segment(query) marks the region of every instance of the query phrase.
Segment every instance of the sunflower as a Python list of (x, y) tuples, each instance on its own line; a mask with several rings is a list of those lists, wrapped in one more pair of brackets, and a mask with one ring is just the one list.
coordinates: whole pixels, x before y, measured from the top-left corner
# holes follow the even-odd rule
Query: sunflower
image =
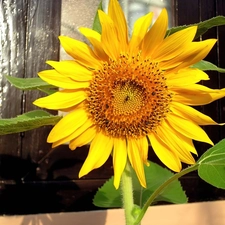
[(148, 165), (148, 150), (149, 144), (160, 159), (167, 167), (176, 172), (181, 170), (181, 163), (194, 164), (192, 153), (197, 154), (192, 139), (214, 145), (205, 132), (199, 125), (213, 125), (217, 123), (207, 116), (191, 107), (206, 104), (225, 96), (225, 89), (213, 90), (197, 83), (202, 80), (209, 80), (208, 75), (202, 71), (191, 66), (204, 58), (214, 46), (216, 39), (211, 39), (197, 42), (193, 40), (197, 30), (196, 25), (177, 32), (169, 36), (165, 36), (168, 26), (168, 16), (165, 8), (151, 27), (153, 13), (149, 13), (136, 21), (130, 39), (128, 35), (128, 29), (124, 14), (117, 0), (110, 0), (108, 14), (99, 9), (98, 13), (102, 29), (101, 35), (92, 29), (80, 28), (80, 32), (89, 40), (91, 47), (84, 43), (65, 36), (59, 37), (61, 43), (66, 52), (75, 59), (60, 62), (52, 61), (46, 61), (54, 69), (42, 71), (38, 75), (45, 81), (60, 88), (58, 92), (46, 97), (40, 98), (33, 103), (38, 106), (49, 109), (64, 111), (68, 113), (54, 126), (49, 135), (47, 141), (55, 147), (67, 142), (71, 150), (90, 143), (89, 153), (79, 173), (80, 178), (94, 169), (101, 167), (111, 155), (113, 160), (114, 176), (114, 184), (117, 189), (120, 183), (120, 179), (126, 164), (128, 160), (136, 173), (141, 185), (146, 188), (146, 183), (144, 171), (144, 164)]

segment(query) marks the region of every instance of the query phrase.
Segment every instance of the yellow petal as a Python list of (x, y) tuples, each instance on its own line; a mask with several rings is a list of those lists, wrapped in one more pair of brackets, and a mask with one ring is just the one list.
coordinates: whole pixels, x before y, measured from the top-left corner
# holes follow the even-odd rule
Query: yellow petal
[[(218, 123), (217, 123), (208, 116), (204, 114), (189, 106), (176, 102), (172, 102), (170, 108), (173, 113), (179, 116), (195, 122), (196, 123), (200, 125), (218, 125)], [(224, 124), (219, 124), (222, 125)]]
[[(102, 28), (102, 33), (101, 38), (102, 46), (107, 55), (112, 59), (116, 60), (119, 55), (121, 50), (119, 47), (120, 46), (117, 34), (117, 31), (115, 26), (114, 23), (110, 17), (103, 12), (104, 11), (99, 10), (98, 12), (99, 18)], [(113, 39), (113, 44), (112, 42)]]
[(192, 26), (194, 27), (190, 27), (177, 32), (164, 39), (162, 43), (158, 46), (157, 51), (156, 51), (152, 54), (152, 58), (154, 58), (154, 60), (159, 60), (157, 61), (164, 60), (168, 60), (177, 56), (182, 53), (184, 48), (194, 39), (197, 30), (197, 26)]
[(219, 99), (225, 97), (225, 88), (219, 90), (217, 89), (218, 90), (214, 89), (216, 90), (210, 93), (210, 94), (213, 100), (214, 101)]
[(99, 42), (101, 42), (101, 34), (100, 34), (96, 31), (89, 28), (84, 27), (80, 27), (79, 30), (83, 35), (89, 39), (92, 44), (93, 39), (94, 40), (95, 40)]
[[(183, 54), (183, 57), (185, 57), (185, 60), (175, 69), (178, 70), (181, 68), (189, 67), (189, 66), (193, 65), (206, 57), (213, 47), (217, 41), (216, 39), (207, 39), (207, 40), (200, 42), (194, 43), (192, 43), (193, 46), (193, 44), (197, 47), (194, 49), (190, 48), (189, 47), (187, 51), (189, 54), (189, 56), (185, 56), (185, 54)], [(190, 51), (190, 50), (196, 50), (191, 52)], [(198, 47), (202, 46), (202, 49)], [(201, 45), (200, 44), (201, 42)]]
[(64, 75), (63, 75), (55, 70), (46, 70), (38, 73), (38, 76), (43, 80), (52, 85), (65, 89), (76, 89), (85, 88), (89, 87), (90, 83), (88, 82), (81, 82), (75, 81), (69, 77), (67, 77)]
[(175, 152), (175, 153), (179, 158), (182, 162), (189, 164), (194, 164), (195, 162), (194, 158), (193, 157), (190, 153), (189, 147), (188, 143), (185, 143), (185, 139), (182, 138), (182, 139), (179, 138), (176, 131), (170, 133), (171, 129), (167, 129), (168, 127), (165, 122), (161, 125), (163, 126), (159, 126), (157, 130), (157, 135), (161, 140), (161, 141), (165, 143), (165, 144), (171, 152)]
[(182, 149), (183, 149), (192, 153), (196, 155), (198, 155), (198, 154), (193, 143), (192, 139), (189, 138), (178, 132), (172, 127), (170, 125), (166, 119), (164, 124), (163, 122), (163, 128), (164, 126), (168, 134), (175, 134), (178, 139), (181, 140), (182, 140)]
[(161, 62), (160, 63), (160, 67), (164, 70), (171, 68), (174, 68), (174, 71), (179, 71), (180, 69), (188, 67), (196, 63), (205, 58), (216, 42), (216, 40), (214, 39), (210, 39), (206, 40), (198, 42), (193, 42), (188, 45), (184, 48), (182, 53), (176, 57), (167, 61)]
[(136, 173), (141, 185), (144, 187), (146, 187), (146, 182), (144, 170), (142, 157), (141, 154), (137, 141), (133, 139), (129, 139), (128, 142), (127, 151), (128, 149), (128, 155), (130, 162)]
[(158, 134), (150, 133), (148, 136), (151, 143), (152, 147), (154, 151), (158, 157), (167, 167), (176, 172), (179, 172), (181, 169), (181, 163), (177, 155), (174, 151), (170, 151), (163, 141), (156, 135)]
[(174, 86), (179, 86), (183, 87), (184, 85), (188, 85), (192, 84), (197, 83), (202, 80), (209, 80), (209, 79), (208, 75), (204, 72), (198, 69), (190, 68), (186, 68), (188, 69), (184, 69), (177, 71), (179, 72), (171, 73), (173, 72), (168, 72), (168, 74), (165, 73), (165, 75), (167, 79), (167, 85), (171, 87)]
[(193, 85), (182, 86), (184, 87), (178, 86), (170, 87), (171, 91), (174, 92), (173, 99), (175, 102), (179, 102), (184, 104), (193, 105), (201, 105), (208, 104), (212, 102), (225, 96), (225, 88), (223, 89), (211, 89), (202, 85), (196, 84), (191, 84)]
[(96, 135), (96, 128), (94, 127), (90, 127), (82, 133), (77, 137), (70, 141), (69, 147), (71, 150), (75, 150), (78, 147), (80, 147), (88, 144), (93, 140)]
[(88, 118), (86, 113), (83, 108), (78, 108), (78, 109), (68, 114), (59, 121), (54, 127), (51, 131), (48, 137), (47, 142), (52, 143), (57, 141), (72, 134), (72, 133), (86, 122)]
[(84, 108), (84, 102), (86, 101), (82, 101), (82, 102), (74, 106), (63, 109), (60, 109), (59, 111), (67, 113), (71, 112), (79, 108)]
[(166, 61), (161, 61), (159, 64), (161, 69), (164, 71), (169, 70), (169, 68), (171, 73), (171, 71), (174, 72), (180, 71), (175, 69), (182, 63), (180, 60), (178, 62), (177, 57), (174, 58)]
[(190, 105), (195, 106), (207, 104), (213, 101), (211, 96), (207, 93), (204, 93), (196, 91), (189, 91), (191, 92), (184, 90), (175, 91), (172, 92), (174, 92), (173, 99), (175, 102), (179, 102), (181, 103)]
[(82, 27), (83, 28), (79, 28), (79, 31), (89, 40), (93, 47), (93, 50), (96, 55), (100, 60), (107, 61), (108, 59), (108, 55), (107, 55), (102, 47), (101, 39), (101, 35), (97, 32), (91, 29)]
[(109, 157), (111, 152), (112, 152), (113, 146), (113, 139), (106, 136), (101, 133), (97, 133), (91, 144), (89, 152), (87, 157), (79, 173), (79, 177), (81, 177), (87, 174), (92, 170), (100, 167), (104, 164)]
[(85, 92), (83, 91), (64, 90), (60, 90), (62, 91), (59, 91), (46, 97), (40, 98), (35, 101), (34, 102), (33, 104), (43, 108), (52, 109), (58, 110), (68, 108), (76, 105), (85, 100), (87, 96)]
[(161, 13), (153, 25), (150, 29), (145, 36), (143, 40), (142, 47), (142, 53), (144, 58), (146, 57), (150, 57), (154, 51), (162, 42), (165, 36), (168, 26), (168, 17), (166, 9), (163, 9)]
[(59, 38), (62, 46), (63, 46), (64, 50), (77, 61), (83, 65), (84, 65), (90, 68), (96, 69), (101, 67), (101, 63), (92, 50), (88, 45), (80, 41), (64, 36), (60, 36)]
[(200, 127), (195, 123), (186, 119), (180, 117), (172, 113), (171, 113), (167, 115), (167, 120), (171, 127), (172, 127), (178, 132), (179, 132), (185, 136), (194, 140), (207, 143), (211, 145), (213, 145), (213, 143), (203, 129)]
[(121, 176), (123, 172), (127, 162), (127, 151), (126, 140), (124, 139), (114, 138), (114, 144), (113, 155), (113, 159), (114, 177), (114, 185), (116, 189), (118, 189), (120, 182)]
[(148, 166), (149, 166), (148, 157), (148, 150), (149, 146), (147, 137), (143, 136), (145, 137), (140, 138), (136, 140), (138, 145), (138, 147), (140, 150), (140, 151), (142, 158), (143, 162)]
[[(90, 121), (92, 120), (87, 120), (87, 121), (71, 134), (66, 137), (63, 138), (58, 141), (57, 141), (52, 144), (52, 148), (54, 148), (60, 145), (68, 142), (78, 137), (79, 136), (91, 127), (94, 124)], [(79, 146), (83, 146), (84, 144), (83, 145), (79, 145)], [(90, 141), (86, 142), (89, 143), (89, 142)]]
[(66, 60), (64, 61), (59, 61), (61, 62), (53, 61), (47, 61), (46, 63), (53, 67), (57, 72), (65, 76), (77, 81), (89, 81), (93, 78), (92, 77), (93, 72), (89, 70), (85, 67), (81, 65), (74, 61), (70, 60)]
[(129, 47), (131, 55), (133, 53), (134, 53), (138, 52), (139, 48), (139, 46), (145, 35), (151, 23), (153, 17), (153, 13), (151, 12), (146, 15), (139, 18), (134, 24), (133, 32), (130, 40)]
[(128, 34), (127, 23), (122, 9), (120, 6), (119, 2), (116, 0), (112, 0), (110, 1), (109, 2), (108, 15), (109, 15), (114, 23), (117, 31), (118, 39), (120, 43), (121, 49), (121, 51), (125, 52), (127, 50), (128, 38)]

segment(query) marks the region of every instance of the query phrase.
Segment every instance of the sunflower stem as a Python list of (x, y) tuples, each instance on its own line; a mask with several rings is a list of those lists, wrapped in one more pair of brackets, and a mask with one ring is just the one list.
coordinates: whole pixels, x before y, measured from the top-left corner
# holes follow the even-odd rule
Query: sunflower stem
[(159, 187), (156, 189), (146, 202), (140, 212), (134, 223), (134, 225), (139, 225), (144, 216), (148, 208), (153, 202), (156, 197), (170, 184), (175, 180), (176, 180), (184, 175), (193, 171), (197, 170), (199, 165), (197, 162), (196, 164), (195, 164), (184, 169), (178, 173), (175, 174), (166, 181)]
[(132, 173), (131, 166), (129, 162), (127, 162), (127, 163), (121, 178), (121, 191), (123, 203), (123, 207), (125, 211), (125, 215), (126, 225), (134, 225), (135, 220), (133, 216), (132, 215), (132, 211), (134, 208), (133, 189), (132, 177)]

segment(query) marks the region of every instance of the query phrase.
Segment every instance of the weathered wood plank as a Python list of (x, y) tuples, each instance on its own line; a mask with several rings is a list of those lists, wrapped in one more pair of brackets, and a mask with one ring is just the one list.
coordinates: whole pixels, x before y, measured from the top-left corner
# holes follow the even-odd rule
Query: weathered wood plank
[[(220, 67), (225, 68), (225, 26), (220, 26), (217, 31), (218, 31), (218, 54), (219, 58), (218, 59), (218, 63)], [(220, 117), (220, 122), (224, 122), (225, 120), (225, 98), (224, 98), (220, 100), (220, 109), (218, 113), (219, 113)], [(225, 16), (225, 1), (223, 0), (218, 0), (216, 1), (217, 5), (217, 11), (218, 15), (222, 15)], [(223, 73), (219, 74), (219, 82), (220, 88), (224, 88), (225, 86), (225, 74), (221, 74)], [(225, 126), (223, 126), (220, 128), (221, 134), (221, 138), (225, 138)]]
[[(42, 1), (30, 0), (28, 5), (27, 14), (28, 21), (26, 29), (27, 30), (26, 37), (27, 43), (26, 56), (25, 73), (25, 77), (37, 77), (37, 73), (43, 70), (48, 68), (45, 62), (47, 60), (59, 60), (59, 42), (58, 37), (60, 33), (61, 7), (61, 0), (54, 0)], [(30, 157), (33, 162), (37, 162), (46, 154), (50, 151), (50, 146), (46, 142), (47, 136), (51, 128), (52, 127), (45, 127), (30, 131), (25, 133), (22, 142), (23, 147), (22, 152), (22, 158)], [(24, 111), (27, 112), (36, 108), (32, 103), (36, 99), (44, 95), (37, 91), (27, 91), (25, 95)]]
[[(195, 23), (205, 20), (217, 15), (224, 15), (225, 11), (224, 2), (223, 0), (219, 1), (209, 0), (188, 1), (176, 0), (175, 3), (177, 10), (176, 21), (177, 25), (182, 25), (186, 24)], [(186, 176), (182, 177), (181, 181), (184, 189), (189, 197), (189, 201), (209, 201), (215, 199), (222, 199), (225, 197), (223, 192), (218, 190), (218, 189), (209, 185), (203, 181), (198, 177), (197, 173), (191, 173)], [(224, 30), (225, 26), (218, 28), (215, 28), (210, 30), (210, 31), (203, 35), (202, 39), (217, 38), (219, 39), (217, 44), (205, 59), (217, 65), (219, 63), (220, 67), (225, 67), (224, 54), (223, 48), (225, 50), (224, 41)], [(202, 107), (197, 107), (197, 109), (212, 117), (215, 121), (221, 122), (225, 121), (225, 117), (223, 115), (225, 100), (223, 99)], [(205, 85), (211, 88), (220, 88), (225, 87), (225, 79), (222, 78), (223, 74), (220, 75), (216, 72), (207, 72), (210, 77), (210, 81), (202, 82)], [(225, 137), (225, 129), (218, 126), (206, 126), (204, 128), (209, 136), (216, 144), (220, 139)], [(200, 156), (210, 146), (206, 144), (198, 142), (195, 142), (195, 145)]]
[[(14, 0), (3, 0), (0, 4), (0, 69), (0, 83), (1, 81), (0, 90), (0, 117), (4, 118), (8, 118), (13, 117), (21, 113), (22, 96), (22, 92), (13, 87), (8, 83), (4, 77), (4, 75), (9, 75), (19, 77), (24, 77), (24, 61), (25, 57), (24, 52), (26, 44), (26, 1), (24, 0), (12, 1)], [(20, 156), (21, 152), (21, 137), (19, 133), (14, 135), (0, 136), (0, 154), (7, 154), (15, 156)]]
[[(201, 21), (207, 20), (213, 17), (217, 16), (217, 12), (216, 7), (217, 9), (216, 1), (212, 0), (201, 0), (200, 4), (201, 10)], [(220, 121), (219, 115), (220, 107), (220, 101), (216, 101), (204, 106), (202, 111), (216, 121)], [(209, 74), (210, 80), (208, 81), (203, 81), (202, 84), (206, 85), (206, 86), (211, 88), (216, 89), (220, 87), (220, 85), (225, 87), (225, 84), (219, 83), (219, 76), (217, 72), (213, 71), (207, 71), (208, 76)], [(221, 139), (220, 136), (220, 127), (218, 126), (205, 126), (204, 128), (207, 133), (214, 143), (216, 143)], [(218, 43), (216, 43), (212, 50), (210, 52), (205, 59), (206, 60), (211, 62), (216, 65), (218, 65)], [(202, 40), (208, 39), (212, 38), (217, 39), (217, 28), (212, 28), (202, 36)], [(203, 147), (203, 151), (207, 149), (204, 149)]]
[(44, 182), (44, 181), (29, 182), (17, 184), (5, 184), (1, 190), (0, 197), (1, 201), (0, 208), (0, 214), (9, 214), (13, 215), (18, 214), (25, 214), (48, 213), (52, 212), (73, 211), (80, 211), (95, 210), (100, 209), (93, 205), (92, 201), (93, 197), (97, 190), (106, 180), (100, 179), (94, 179), (96, 180), (79, 181), (75, 180), (53, 181)]
[(175, 7), (176, 12), (175, 17), (175, 21), (176, 25), (185, 25), (197, 23), (200, 21), (200, 0), (190, 0), (186, 1), (180, 0), (174, 0)]

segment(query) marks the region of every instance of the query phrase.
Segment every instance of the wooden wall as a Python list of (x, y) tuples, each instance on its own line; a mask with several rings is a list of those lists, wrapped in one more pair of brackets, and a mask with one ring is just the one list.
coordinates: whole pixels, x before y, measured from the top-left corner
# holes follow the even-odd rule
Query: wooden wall
[[(222, 0), (175, 0), (175, 20), (176, 24), (181, 25), (195, 23), (209, 19), (218, 15), (222, 15), (225, 16), (225, 2)], [(192, 173), (181, 179), (183, 184), (190, 201), (206, 201), (216, 199), (224, 199), (225, 195), (225, 191), (213, 187), (207, 184), (203, 181), (197, 177), (196, 173)], [(212, 38), (218, 39), (217, 44), (205, 59), (221, 67), (225, 68), (225, 25), (217, 28), (213, 28), (202, 36), (202, 40)], [(221, 99), (210, 104), (202, 107), (198, 107), (199, 110), (212, 117), (216, 121), (220, 122), (225, 121), (224, 107), (225, 105), (225, 99)], [(207, 73), (210, 77), (210, 81), (201, 82), (205, 85), (211, 88), (221, 88), (225, 87), (225, 79), (224, 74), (220, 74), (216, 72), (208, 71)], [(205, 129), (208, 134), (214, 143), (216, 143), (223, 138), (225, 138), (225, 127), (213, 126), (206, 126)], [(209, 146), (206, 144), (196, 143), (196, 147), (200, 156)]]
[[(23, 133), (4, 136), (0, 136), (0, 214), (23, 214), (52, 212), (89, 210), (96, 209), (92, 204), (92, 198), (97, 189), (106, 179), (112, 175), (111, 159), (101, 168), (92, 172), (82, 179), (78, 179), (78, 172), (87, 154), (88, 147), (83, 147), (71, 152), (67, 146), (60, 146), (54, 150), (45, 142), (51, 127), (44, 127), (36, 130)], [(59, 47), (58, 36), (60, 32), (61, 10), (61, 0), (1, 0), (0, 5), (0, 104), (0, 116), (5, 119), (33, 109), (32, 101), (40, 96), (40, 92), (22, 92), (9, 85), (1, 74), (6, 74), (18, 77), (35, 77), (38, 71), (46, 69), (45, 60), (50, 59), (55, 60), (59, 59)], [(194, 23), (219, 15), (225, 15), (225, 0), (174, 0), (174, 6), (175, 24), (180, 25)], [(223, 199), (225, 195), (225, 191), (217, 189), (208, 185), (197, 177), (196, 173), (192, 173), (181, 180), (190, 202)], [(206, 59), (225, 68), (225, 26), (211, 30), (201, 38), (218, 38), (217, 44)], [(198, 108), (217, 121), (225, 121), (224, 107), (225, 99)], [(210, 71), (210, 81), (204, 82), (208, 86), (214, 88), (225, 87), (225, 75)], [(225, 136), (225, 127), (212, 126), (204, 128), (215, 143)], [(196, 143), (200, 156), (209, 146), (205, 144)], [(150, 159), (158, 162), (156, 156), (150, 151)]]

